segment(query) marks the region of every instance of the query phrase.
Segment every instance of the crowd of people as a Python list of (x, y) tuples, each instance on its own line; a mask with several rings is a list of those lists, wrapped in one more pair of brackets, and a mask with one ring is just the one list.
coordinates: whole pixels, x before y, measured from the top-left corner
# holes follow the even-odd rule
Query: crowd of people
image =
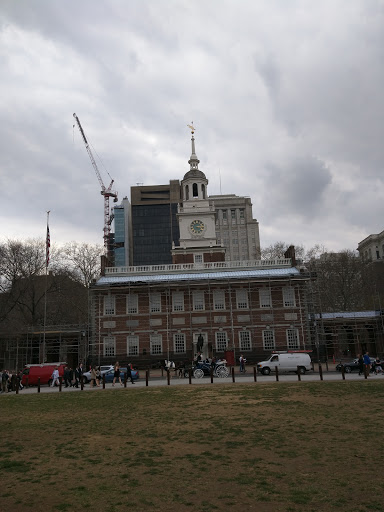
[(23, 386), (21, 382), (22, 376), (22, 371), (13, 373), (7, 369), (3, 369), (1, 373), (1, 386), (0, 393), (6, 393), (16, 391), (17, 386), (19, 390), (23, 389)]

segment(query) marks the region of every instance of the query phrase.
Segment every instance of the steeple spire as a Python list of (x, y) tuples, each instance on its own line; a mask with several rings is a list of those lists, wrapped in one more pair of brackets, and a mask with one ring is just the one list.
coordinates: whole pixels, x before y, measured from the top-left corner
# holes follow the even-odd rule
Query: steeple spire
[(192, 136), (191, 140), (192, 146), (192, 151), (190, 159), (188, 162), (190, 165), (190, 171), (198, 171), (198, 165), (200, 161), (198, 160), (195, 149), (195, 141), (194, 137), (195, 127), (194, 128), (193, 123), (192, 121), (191, 125), (187, 125), (191, 130)]

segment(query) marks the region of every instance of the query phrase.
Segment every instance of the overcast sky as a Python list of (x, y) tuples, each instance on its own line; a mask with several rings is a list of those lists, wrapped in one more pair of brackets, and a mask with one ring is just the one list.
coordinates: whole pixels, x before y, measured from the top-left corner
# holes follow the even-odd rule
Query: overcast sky
[(98, 181), (76, 125), (73, 129), (73, 112), (78, 115), (96, 158), (106, 187), (113, 176), (120, 199), (130, 195), (130, 187), (139, 183), (147, 185), (168, 183), (169, 179), (181, 179), (187, 171), (191, 149), (188, 123), (195, 122), (196, 151), (201, 169), (209, 179), (208, 194), (233, 193), (252, 197), (254, 218), (259, 221), (262, 247), (280, 240), (309, 248), (318, 242), (332, 250), (355, 249), (359, 241), (384, 229), (383, 205), (384, 191), (384, 0), (109, 0), (0, 0), (0, 128), (1, 240), (12, 238), (45, 237), (46, 210), (50, 210), (51, 241), (59, 245), (72, 240), (103, 244), (103, 202)]

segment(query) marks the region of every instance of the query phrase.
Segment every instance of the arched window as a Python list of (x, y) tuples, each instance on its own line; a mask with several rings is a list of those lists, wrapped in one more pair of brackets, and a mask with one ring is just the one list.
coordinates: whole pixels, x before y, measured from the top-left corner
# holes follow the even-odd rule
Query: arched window
[(202, 198), (205, 199), (205, 186), (203, 183), (201, 187), (202, 189)]
[(185, 190), (185, 199), (188, 200), (189, 200), (189, 187), (190, 186), (186, 185)]
[(193, 197), (198, 197), (198, 186), (195, 182), (193, 185)]

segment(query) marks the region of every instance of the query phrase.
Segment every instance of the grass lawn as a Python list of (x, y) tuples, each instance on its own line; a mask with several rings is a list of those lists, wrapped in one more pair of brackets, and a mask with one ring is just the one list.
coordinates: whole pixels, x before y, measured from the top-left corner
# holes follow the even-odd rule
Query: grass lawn
[(341, 511), (356, 512), (384, 511), (384, 435), (384, 382), (362, 381), (358, 382), (340, 382), (206, 385), (136, 389), (117, 389), (100, 392), (0, 396), (0, 403), (0, 509), (10, 511), (167, 511), (216, 511), (321, 512)]

